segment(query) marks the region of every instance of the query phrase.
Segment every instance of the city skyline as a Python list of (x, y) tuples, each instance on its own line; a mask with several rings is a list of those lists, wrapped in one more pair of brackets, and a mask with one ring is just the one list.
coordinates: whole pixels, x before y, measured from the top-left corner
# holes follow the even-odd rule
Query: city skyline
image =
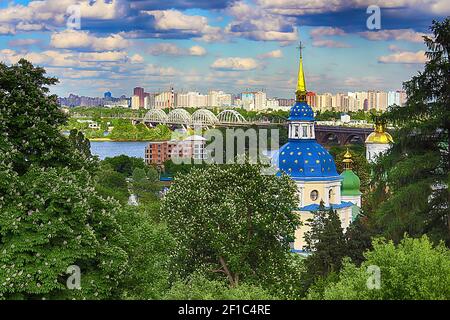
[[(269, 96), (289, 97), (295, 84), (296, 68), (291, 63), (298, 54), (296, 47), (300, 39), (306, 47), (304, 54), (309, 58), (304, 70), (309, 74), (308, 87), (315, 92), (342, 92), (374, 89), (384, 91), (401, 89), (402, 83), (422, 69), (425, 62), (423, 36), (429, 33), (427, 27), (433, 17), (445, 17), (450, 11), (450, 5), (444, 0), (420, 1), (410, 4), (404, 0), (389, 1), (337, 1), (331, 6), (322, 1), (306, 1), (301, 4), (287, 0), (281, 0), (274, 3), (265, 0), (169, 1), (164, 4), (154, 1), (134, 1), (118, 0), (93, 2), (69, 0), (62, 2), (54, 0), (36, 1), (18, 0), (0, 3), (0, 60), (12, 64), (22, 56), (45, 67), (49, 74), (59, 78), (60, 82), (52, 92), (64, 97), (72, 92), (88, 96), (100, 96), (108, 90), (115, 96), (126, 94), (137, 84), (147, 88), (150, 92), (171, 87), (190, 87), (205, 92), (214, 87), (227, 92), (235, 92), (242, 88), (256, 89), (265, 88)], [(366, 12), (369, 5), (379, 5), (381, 9), (381, 30), (367, 30), (366, 21), (369, 16)], [(67, 29), (68, 7), (77, 3), (81, 5), (80, 29)]]

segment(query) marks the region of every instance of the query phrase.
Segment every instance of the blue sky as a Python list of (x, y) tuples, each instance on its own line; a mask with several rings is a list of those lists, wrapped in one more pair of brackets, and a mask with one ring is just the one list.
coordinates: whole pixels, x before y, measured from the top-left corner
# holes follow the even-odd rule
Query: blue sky
[[(305, 47), (304, 58), (308, 89), (319, 93), (355, 91), (371, 89), (388, 90), (401, 89), (402, 83), (423, 68), (425, 47), (421, 37), (426, 34), (433, 19), (441, 19), (450, 14), (450, 0), (336, 0), (332, 2), (324, 0), (154, 0), (82, 0), (0, 1), (0, 61), (10, 64), (23, 57), (46, 68), (49, 74), (59, 77), (60, 83), (51, 90), (62, 97), (71, 93), (100, 97), (104, 91), (111, 91), (114, 96), (130, 95), (133, 87), (142, 85), (149, 93), (175, 86), (176, 90), (197, 90), (203, 92), (213, 89), (236, 93), (246, 89), (265, 89), (269, 96), (292, 97), (295, 85), (298, 59), (298, 41), (302, 41)], [(365, 12), (369, 5), (379, 5), (381, 14), (381, 30), (369, 30), (365, 24), (369, 15)], [(66, 24), (69, 18), (68, 8), (79, 8), (81, 27), (68, 28)]]

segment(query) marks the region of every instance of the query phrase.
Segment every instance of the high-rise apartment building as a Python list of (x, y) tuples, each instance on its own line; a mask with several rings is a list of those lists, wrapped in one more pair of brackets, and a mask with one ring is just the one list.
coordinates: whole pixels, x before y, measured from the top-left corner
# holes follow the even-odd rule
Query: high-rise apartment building
[(131, 99), (131, 108), (135, 110), (139, 109), (140, 107), (140, 97), (136, 95), (133, 95)]
[(139, 98), (139, 108), (145, 107), (144, 106), (144, 99), (145, 95), (144, 88), (140, 87), (135, 87), (133, 91), (133, 96), (138, 96)]

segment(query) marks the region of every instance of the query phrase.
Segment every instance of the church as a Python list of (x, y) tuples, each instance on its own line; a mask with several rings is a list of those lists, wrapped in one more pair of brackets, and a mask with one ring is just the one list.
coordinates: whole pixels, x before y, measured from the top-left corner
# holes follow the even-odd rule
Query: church
[(288, 142), (282, 146), (276, 156), (278, 174), (284, 173), (290, 176), (297, 185), (298, 204), (296, 211), (300, 217), (302, 224), (295, 232), (295, 238), (292, 248), (294, 252), (303, 252), (305, 244), (304, 235), (310, 229), (307, 221), (313, 218), (315, 213), (320, 207), (320, 202), (324, 203), (326, 209), (332, 208), (337, 211), (344, 231), (349, 226), (359, 211), (361, 203), (360, 180), (351, 169), (352, 159), (348, 150), (344, 158), (345, 169), (340, 175), (337, 171), (334, 159), (325, 148), (315, 140), (315, 121), (313, 109), (306, 102), (307, 91), (304, 74), (302, 52), (300, 48), (300, 56), (296, 94), (296, 102), (290, 111), (288, 122)]

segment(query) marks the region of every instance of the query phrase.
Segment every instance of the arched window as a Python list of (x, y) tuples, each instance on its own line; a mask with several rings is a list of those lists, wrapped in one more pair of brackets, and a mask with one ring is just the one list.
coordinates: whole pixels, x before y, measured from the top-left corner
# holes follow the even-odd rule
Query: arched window
[(317, 190), (313, 190), (310, 195), (310, 197), (312, 201), (316, 201), (318, 199), (319, 193)]
[(307, 130), (307, 126), (302, 126), (303, 132), (302, 138), (303, 136), (303, 138), (307, 138), (308, 135)]
[(329, 192), (329, 200), (331, 200), (334, 195), (333, 189), (330, 189)]

